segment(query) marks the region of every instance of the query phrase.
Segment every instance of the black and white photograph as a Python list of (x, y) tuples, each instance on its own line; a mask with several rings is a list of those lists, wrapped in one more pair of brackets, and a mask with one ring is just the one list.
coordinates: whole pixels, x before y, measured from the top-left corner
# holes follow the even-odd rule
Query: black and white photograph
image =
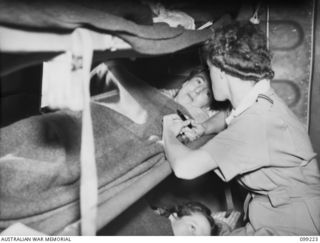
[(230, 241), (237, 241), (244, 236), (264, 236), (271, 241), (268, 236), (295, 236), (293, 242), (318, 242), (320, 233), (320, 3), (316, 0), (212, 0), (208, 1), (182, 0), (0, 0), (0, 60), (1, 106), (0, 127), (0, 241), (11, 242), (31, 241), (46, 242), (52, 241), (69, 242), (76, 239), (115, 240), (125, 236), (126, 241), (132, 241), (133, 236), (153, 236), (148, 241), (165, 236), (173, 236), (199, 236), (195, 240), (208, 239), (217, 240), (233, 236)]

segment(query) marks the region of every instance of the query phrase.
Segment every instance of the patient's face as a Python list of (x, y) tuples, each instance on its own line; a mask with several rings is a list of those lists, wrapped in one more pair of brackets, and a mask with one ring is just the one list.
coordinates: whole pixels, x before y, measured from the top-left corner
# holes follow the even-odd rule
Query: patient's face
[(205, 78), (205, 76), (200, 73), (194, 76), (190, 79), (185, 82), (175, 98), (176, 101), (182, 105), (186, 106), (190, 106), (189, 105), (201, 108), (205, 107), (209, 107), (213, 99), (212, 94), (210, 91), (209, 81)]
[(194, 213), (191, 215), (187, 215), (180, 218), (176, 217), (172, 214), (169, 219), (170, 219), (174, 235), (179, 236), (207, 236), (211, 235), (211, 230), (209, 221), (208, 221), (204, 215), (198, 213)]

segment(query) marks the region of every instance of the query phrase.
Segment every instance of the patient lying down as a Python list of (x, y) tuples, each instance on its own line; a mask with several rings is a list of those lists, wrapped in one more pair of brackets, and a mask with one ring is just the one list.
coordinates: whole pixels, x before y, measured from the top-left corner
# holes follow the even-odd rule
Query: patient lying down
[(205, 70), (201, 68), (196, 69), (192, 70), (187, 78), (180, 88), (174, 89), (162, 89), (161, 92), (165, 95), (174, 99), (178, 103), (185, 107), (188, 111), (195, 119), (195, 121), (199, 122), (203, 122), (216, 113), (213, 109), (213, 102), (214, 100), (212, 91), (211, 86), (210, 78)]
[[(161, 89), (160, 92), (166, 96), (172, 99), (184, 107), (197, 122), (203, 122), (216, 113), (212, 108), (213, 101), (214, 101), (209, 77), (205, 70), (201, 68), (197, 68), (190, 73), (189, 76), (179, 89)], [(123, 67), (119, 65), (113, 65), (113, 64), (106, 66), (106, 64), (102, 62), (96, 69), (106, 73), (106, 81), (107, 85), (116, 85), (118, 98), (115, 100), (110, 99), (109, 102), (104, 102), (104, 105), (126, 116), (136, 123), (139, 124), (144, 124), (147, 119), (147, 112), (139, 102), (139, 98), (132, 92), (135, 88), (133, 84), (141, 83), (141, 81)]]
[[(2, 128), (0, 132), (1, 143), (0, 158), (0, 178), (7, 182), (0, 185), (0, 231), (6, 228), (16, 219), (37, 230), (49, 234), (53, 234), (61, 231), (70, 223), (78, 219), (79, 205), (78, 201), (79, 197), (80, 168), (79, 163), (80, 158), (82, 117), (80, 112), (74, 112), (67, 110), (63, 110), (30, 117), (21, 120)], [(153, 186), (170, 173), (162, 148), (158, 143), (149, 140), (150, 136), (161, 137), (162, 129), (161, 121), (163, 116), (174, 112), (178, 109), (187, 112), (179, 104), (161, 94), (155, 89), (138, 81), (134, 82), (134, 78), (120, 69), (113, 75), (120, 80), (129, 80), (118, 85), (120, 92), (119, 99), (112, 99), (107, 103), (114, 109), (108, 109), (99, 102), (92, 102), (90, 107), (93, 127), (94, 140), (99, 186), (99, 195), (106, 200), (114, 196), (114, 192), (123, 186), (135, 182), (135, 178), (144, 174), (154, 169), (161, 168), (165, 169), (157, 171), (157, 177), (148, 177), (146, 185)], [(125, 206), (135, 199), (129, 198), (120, 202)], [(146, 189), (137, 187), (136, 198)]]
[(155, 211), (159, 215), (167, 217), (170, 221), (171, 226), (174, 236), (206, 236), (219, 235), (226, 231), (229, 231), (235, 228), (238, 220), (240, 216), (240, 213), (236, 211), (231, 212), (231, 214), (227, 218), (223, 217), (225, 212), (220, 212), (216, 214), (212, 214), (209, 208), (199, 202), (191, 201), (174, 206), (170, 208), (156, 208)]
[(125, 213), (121, 215), (97, 234), (103, 235), (136, 236), (146, 235), (151, 236), (208, 236), (221, 235), (234, 229), (239, 225), (240, 212), (236, 211), (232, 211), (228, 217), (225, 217), (226, 212), (213, 212), (205, 205), (197, 201), (188, 201), (175, 203), (171, 203), (159, 206), (155, 206), (155, 204), (151, 204), (144, 198), (143, 198), (130, 207)]

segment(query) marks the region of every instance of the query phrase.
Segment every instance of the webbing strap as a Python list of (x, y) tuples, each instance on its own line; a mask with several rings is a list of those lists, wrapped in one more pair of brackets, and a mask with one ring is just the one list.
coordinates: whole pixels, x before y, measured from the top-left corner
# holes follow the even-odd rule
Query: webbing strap
[(72, 44), (70, 50), (45, 63), (43, 67), (43, 83), (42, 106), (48, 106), (54, 109), (69, 109), (75, 111), (82, 111), (82, 128), (81, 141), (80, 164), (81, 173), (80, 182), (80, 202), (81, 224), (81, 235), (95, 235), (96, 231), (96, 221), (98, 194), (97, 172), (96, 168), (95, 157), (94, 141), (92, 123), (90, 108), (90, 74), (93, 52), (92, 38), (88, 30), (82, 29), (76, 29), (72, 34)]
[(81, 234), (83, 235), (92, 236), (96, 234), (97, 200), (98, 202), (98, 185), (96, 164), (95, 159), (95, 155), (93, 131), (90, 107), (90, 73), (93, 51), (92, 41), (89, 32), (83, 29), (77, 29), (74, 34), (75, 41), (74, 42), (75, 51), (80, 53), (79, 57), (82, 58), (82, 70), (83, 76), (81, 79), (82, 84), (83, 100), (82, 123), (81, 145), (80, 164), (81, 168), (80, 189), (80, 202), (81, 224)]
[(227, 218), (234, 209), (234, 205), (233, 198), (230, 185), (226, 183), (224, 185), (224, 189), (225, 195), (227, 211), (226, 216)]

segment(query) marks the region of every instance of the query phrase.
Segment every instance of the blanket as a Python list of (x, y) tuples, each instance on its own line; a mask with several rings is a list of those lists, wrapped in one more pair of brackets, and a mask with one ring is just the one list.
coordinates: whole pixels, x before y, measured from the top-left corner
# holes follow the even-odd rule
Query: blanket
[[(0, 129), (1, 146), (0, 153), (0, 231), (14, 222), (19, 221), (47, 234), (53, 234), (79, 218), (79, 188), (80, 168), (79, 163), (80, 157), (81, 113), (68, 111), (60, 111), (52, 113), (30, 117)], [(115, 192), (111, 189), (116, 186), (128, 183), (133, 179), (143, 174), (160, 163), (167, 163), (162, 146), (149, 137), (153, 135), (161, 138), (162, 130), (162, 115), (174, 113), (177, 108), (184, 110), (181, 106), (161, 94), (155, 89), (142, 83), (137, 84), (132, 86), (132, 92), (139, 98), (139, 102), (145, 107), (148, 113), (148, 118), (146, 124), (137, 124), (119, 113), (97, 103), (92, 103), (91, 108), (95, 141), (95, 150), (99, 182), (99, 192), (107, 190), (108, 195), (103, 195), (104, 200), (113, 196)], [(62, 218), (56, 213), (64, 209)]]
[[(128, 13), (120, 13), (125, 11), (118, 10), (126, 6), (116, 2), (107, 4), (102, 1), (82, 1), (82, 4), (77, 1), (64, 1), (48, 0), (44, 1), (8, 0), (0, 0), (0, 26), (6, 26), (31, 31), (56, 33), (58, 37), (62, 33), (70, 33), (77, 28), (87, 28), (101, 33), (105, 33), (115, 35), (127, 41), (137, 52), (151, 55), (171, 53), (202, 42), (209, 38), (212, 33), (211, 29), (197, 30), (186, 30), (180, 26), (176, 28), (172, 28), (168, 25), (164, 23), (157, 23), (150, 25), (138, 24), (132, 21), (129, 16), (136, 16), (135, 9), (128, 4), (127, 9)], [(144, 9), (142, 4), (138, 10)]]

